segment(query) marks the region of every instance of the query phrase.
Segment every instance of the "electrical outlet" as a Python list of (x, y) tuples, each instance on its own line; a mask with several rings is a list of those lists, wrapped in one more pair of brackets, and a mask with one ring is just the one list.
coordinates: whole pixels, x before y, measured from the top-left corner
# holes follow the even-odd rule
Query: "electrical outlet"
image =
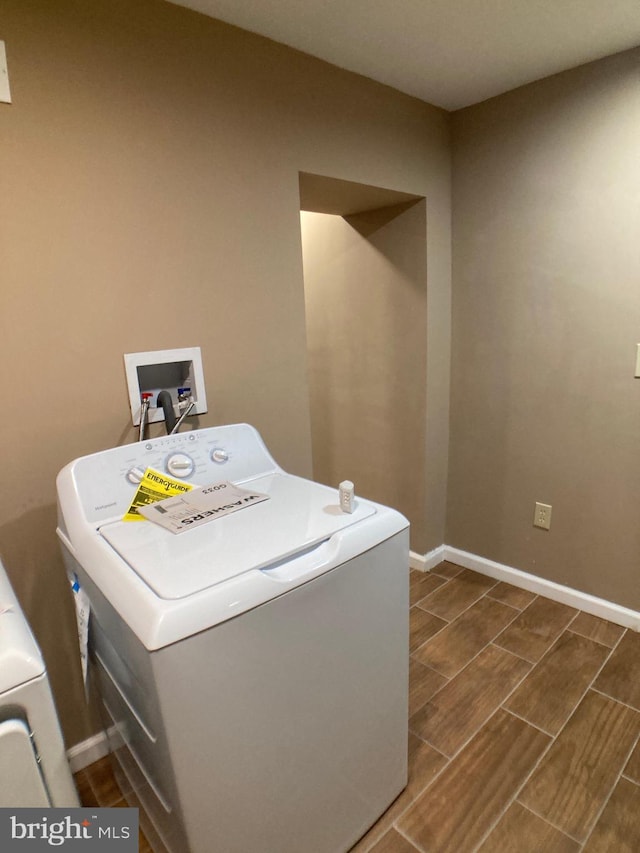
[(534, 520), (533, 525), (546, 530), (550, 530), (552, 507), (553, 506), (536, 502), (535, 507)]

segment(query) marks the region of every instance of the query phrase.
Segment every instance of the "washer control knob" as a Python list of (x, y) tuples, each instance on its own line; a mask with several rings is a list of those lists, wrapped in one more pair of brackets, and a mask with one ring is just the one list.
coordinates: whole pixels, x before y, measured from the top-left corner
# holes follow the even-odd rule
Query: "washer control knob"
[(166, 464), (167, 472), (173, 476), (182, 478), (190, 476), (194, 472), (195, 466), (194, 462), (187, 454), (181, 453), (175, 453), (168, 458)]
[(128, 482), (134, 485), (138, 485), (142, 480), (144, 476), (144, 470), (138, 467), (133, 467), (126, 472), (126, 478)]
[(211, 460), (219, 464), (222, 464), (228, 461), (229, 457), (228, 452), (222, 448), (217, 448), (212, 451), (211, 456)]

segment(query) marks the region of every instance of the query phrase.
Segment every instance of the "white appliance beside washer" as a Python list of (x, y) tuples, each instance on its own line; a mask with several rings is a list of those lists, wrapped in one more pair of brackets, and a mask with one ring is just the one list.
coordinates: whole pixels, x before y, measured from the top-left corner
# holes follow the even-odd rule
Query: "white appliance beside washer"
[(0, 563), (0, 808), (35, 807), (70, 807), (80, 805), (70, 771), (43, 658), (27, 623), (3, 566)]
[[(244, 424), (198, 430), (107, 450), (69, 463), (58, 475), (59, 534), (68, 570), (77, 574), (91, 600), (90, 653), (112, 739), (112, 749), (133, 788), (132, 804), (142, 804), (164, 846), (175, 853), (334, 853), (348, 850), (402, 790), (407, 780), (408, 605), (408, 522), (398, 512), (358, 497), (353, 514), (340, 511), (337, 490), (285, 473), (272, 459), (255, 428)], [(175, 536), (152, 522), (121, 522), (145, 467), (177, 474), (199, 486), (224, 479), (269, 495), (269, 499)]]

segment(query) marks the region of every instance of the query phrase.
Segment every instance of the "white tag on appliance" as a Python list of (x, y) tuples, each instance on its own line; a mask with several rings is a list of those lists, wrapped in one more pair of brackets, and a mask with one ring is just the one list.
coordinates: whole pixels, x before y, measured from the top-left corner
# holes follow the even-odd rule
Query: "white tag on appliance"
[(145, 506), (138, 507), (138, 512), (148, 519), (174, 533), (180, 533), (252, 505), (269, 499), (269, 495), (241, 488), (228, 481), (221, 481)]

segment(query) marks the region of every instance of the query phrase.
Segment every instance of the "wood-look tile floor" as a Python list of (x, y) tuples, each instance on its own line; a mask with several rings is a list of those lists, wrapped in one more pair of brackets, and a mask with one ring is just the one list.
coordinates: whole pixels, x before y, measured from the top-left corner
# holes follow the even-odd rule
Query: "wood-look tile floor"
[(430, 573), (411, 572), (409, 743), (409, 786), (353, 849), (352, 853), (591, 853), (639, 853), (640, 842), (640, 634), (534, 594), (444, 562)]
[[(409, 783), (405, 790), (353, 849), (352, 853), (583, 853), (638, 853), (640, 842), (640, 634), (534, 594), (445, 562), (429, 573), (411, 572), (409, 739)], [(117, 806), (125, 804), (107, 757), (75, 775), (84, 805)], [(141, 832), (140, 852), (152, 850)]]
[[(127, 803), (114, 773), (110, 756), (106, 756), (74, 774), (74, 778), (82, 807), (128, 807)], [(139, 835), (139, 853), (153, 853), (152, 849), (141, 829)]]

